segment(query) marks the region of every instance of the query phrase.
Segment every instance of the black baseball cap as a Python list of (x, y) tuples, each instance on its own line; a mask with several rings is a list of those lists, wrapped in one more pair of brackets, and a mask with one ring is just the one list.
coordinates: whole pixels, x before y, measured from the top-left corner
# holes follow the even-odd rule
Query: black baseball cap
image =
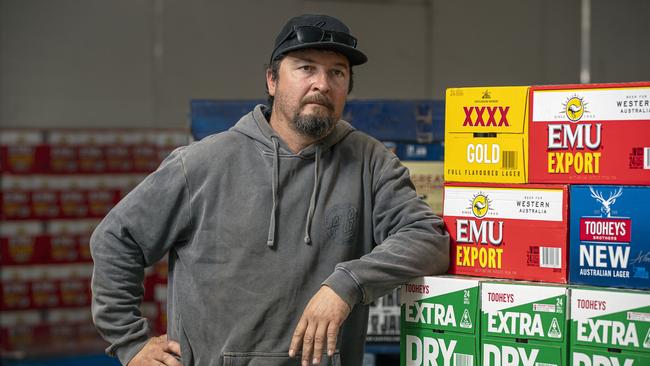
[(363, 64), (367, 61), (367, 57), (364, 53), (357, 49), (357, 39), (351, 35), (348, 27), (341, 21), (333, 17), (326, 15), (305, 14), (289, 19), (276, 38), (274, 49), (272, 53), (270, 61), (272, 62), (280, 56), (292, 51), (311, 48), (331, 50), (345, 55), (348, 59), (351, 66)]

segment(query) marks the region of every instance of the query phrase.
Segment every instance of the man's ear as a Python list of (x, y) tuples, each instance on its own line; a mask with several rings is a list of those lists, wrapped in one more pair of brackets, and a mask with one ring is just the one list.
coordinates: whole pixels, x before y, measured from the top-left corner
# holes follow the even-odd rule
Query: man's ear
[(266, 80), (268, 92), (270, 96), (275, 96), (275, 92), (276, 84), (277, 80), (273, 80), (272, 76), (272, 72), (270, 68), (269, 67), (266, 71)]

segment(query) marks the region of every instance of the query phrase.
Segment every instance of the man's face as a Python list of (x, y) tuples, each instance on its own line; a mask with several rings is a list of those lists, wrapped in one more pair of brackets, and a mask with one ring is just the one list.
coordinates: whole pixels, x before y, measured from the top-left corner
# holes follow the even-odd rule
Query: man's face
[(274, 96), (273, 114), (280, 113), (281, 120), (289, 121), (291, 128), (301, 135), (317, 139), (326, 136), (340, 118), (344, 107), (349, 85), (350, 67), (347, 57), (335, 52), (315, 49), (306, 49), (291, 52), (281, 61), (277, 80), (273, 81), (270, 76), (270, 71), (267, 72), (267, 83), (270, 95)]

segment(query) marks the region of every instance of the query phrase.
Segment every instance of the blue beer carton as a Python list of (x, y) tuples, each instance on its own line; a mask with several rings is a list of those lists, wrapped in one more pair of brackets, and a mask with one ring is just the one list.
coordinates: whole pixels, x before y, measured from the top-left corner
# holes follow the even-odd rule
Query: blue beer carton
[(439, 142), (444, 141), (444, 101), (424, 100), (352, 100), (347, 102), (342, 118), (350, 123), (357, 129), (379, 140), (386, 141), (395, 141), (424, 143)]
[(220, 100), (194, 99), (190, 102), (191, 131), (193, 139), (198, 140), (212, 134), (226, 131), (233, 126), (246, 114), (253, 110), (256, 105), (266, 103), (262, 100)]
[(643, 289), (650, 289), (650, 215), (647, 210), (650, 203), (650, 186), (579, 185), (573, 185), (570, 194), (570, 248), (569, 283), (574, 284)]

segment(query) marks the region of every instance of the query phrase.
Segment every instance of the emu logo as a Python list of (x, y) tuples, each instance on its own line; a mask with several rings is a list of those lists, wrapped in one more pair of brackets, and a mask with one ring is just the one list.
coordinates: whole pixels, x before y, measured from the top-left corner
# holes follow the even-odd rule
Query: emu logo
[(581, 98), (574, 94), (566, 103), (563, 104), (563, 112), (571, 122), (576, 122), (580, 120), (583, 116), (585, 112), (589, 112), (585, 107), (589, 104), (584, 102), (584, 98)]

